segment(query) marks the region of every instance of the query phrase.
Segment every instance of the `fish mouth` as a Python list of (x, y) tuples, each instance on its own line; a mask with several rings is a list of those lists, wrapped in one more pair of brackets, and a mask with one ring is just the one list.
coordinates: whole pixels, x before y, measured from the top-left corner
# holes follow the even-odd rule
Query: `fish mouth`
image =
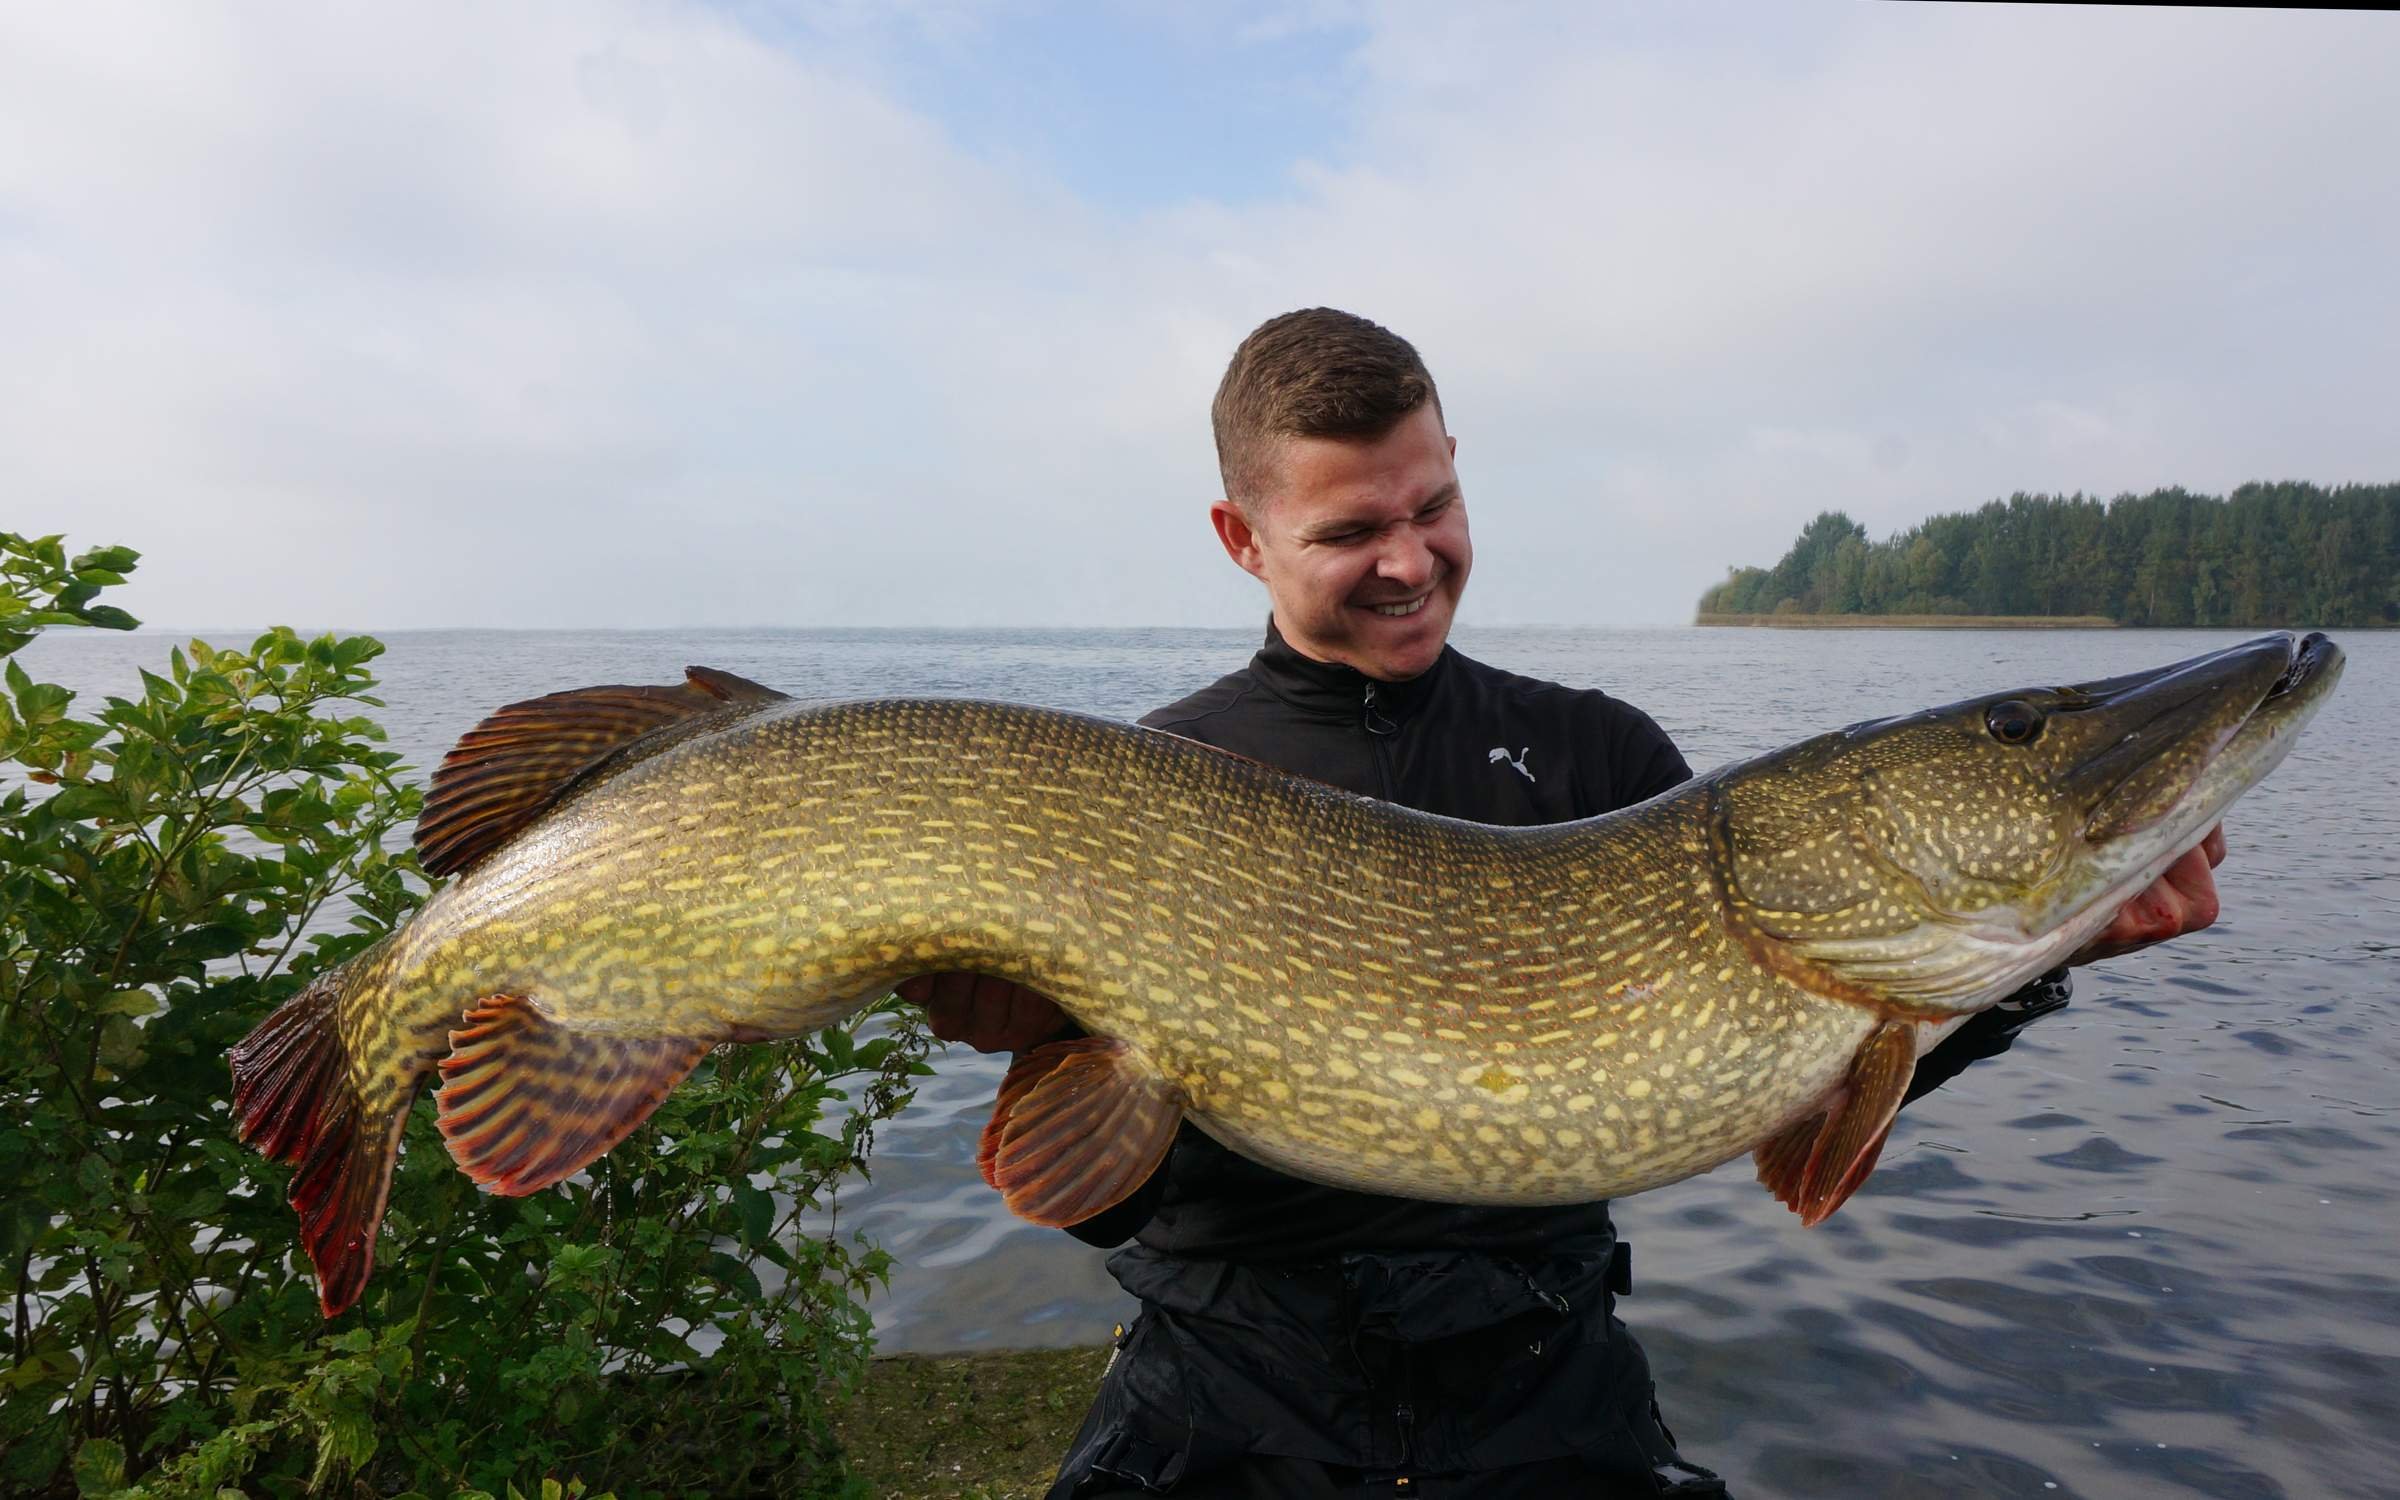
[[(2153, 830), (2176, 815), (2205, 781), (2210, 769), (2261, 715), (2279, 718), (2294, 705), (2313, 705), (2338, 671), (2342, 652), (2322, 633), (2279, 632), (2161, 668), (2057, 690), (2051, 711), (2067, 718), (2085, 750), (2064, 772), (2069, 795), (2085, 808), (2084, 839), (2096, 846)], [(2265, 773), (2262, 767), (2217, 802), (2217, 811)]]
[(2113, 715), (2095, 722), (2097, 747), (2067, 773), (2088, 811), (2084, 831), (2087, 880), (2069, 882), (2026, 914), (2026, 931), (2043, 933), (2061, 957), (2097, 931), (2124, 901), (2146, 888), (2215, 826), (2229, 807), (2277, 767), (2340, 679), (2345, 655), (2324, 634), (2281, 632), (2154, 671), (2058, 691), (2063, 712)]
[(2294, 645), (2290, 664), (2269, 690), (2268, 700), (2303, 690), (2328, 671), (2337, 670), (2342, 659), (2340, 648), (2321, 632), (2310, 632)]

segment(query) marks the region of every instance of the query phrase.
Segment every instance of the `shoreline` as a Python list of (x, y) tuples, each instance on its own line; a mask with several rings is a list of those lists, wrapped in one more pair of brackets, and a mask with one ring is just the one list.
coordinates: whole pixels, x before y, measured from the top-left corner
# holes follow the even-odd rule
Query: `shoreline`
[[(1694, 616), (1695, 627), (1751, 627), (1811, 629), (2125, 629), (2117, 621), (2100, 616), (1878, 615), (1840, 614), (1746, 614), (1701, 612)], [(2221, 628), (2240, 629), (2253, 627), (2230, 626)]]
[(1094, 1395), (1113, 1348), (1107, 1342), (1094, 1347), (875, 1356), (855, 1398), (834, 1414), (833, 1425), (851, 1472), (883, 1500), (1037, 1500), (1046, 1491)]

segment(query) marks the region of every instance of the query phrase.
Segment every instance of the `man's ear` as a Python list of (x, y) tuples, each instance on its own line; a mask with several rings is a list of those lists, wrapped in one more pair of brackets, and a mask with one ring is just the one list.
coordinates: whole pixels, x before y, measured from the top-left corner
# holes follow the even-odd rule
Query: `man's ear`
[(1254, 576), (1265, 579), (1261, 543), (1256, 530), (1240, 508), (1230, 501), (1221, 499), (1210, 506), (1211, 523), (1228, 556), (1239, 566)]

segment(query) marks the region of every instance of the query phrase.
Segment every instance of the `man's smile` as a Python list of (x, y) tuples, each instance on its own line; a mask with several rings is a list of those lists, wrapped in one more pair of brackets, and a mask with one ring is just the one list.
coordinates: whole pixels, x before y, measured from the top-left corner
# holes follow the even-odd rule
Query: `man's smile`
[(1375, 613), (1389, 617), (1404, 617), (1418, 613), (1432, 596), (1432, 590), (1411, 599), (1396, 603), (1378, 603), (1364, 606)]

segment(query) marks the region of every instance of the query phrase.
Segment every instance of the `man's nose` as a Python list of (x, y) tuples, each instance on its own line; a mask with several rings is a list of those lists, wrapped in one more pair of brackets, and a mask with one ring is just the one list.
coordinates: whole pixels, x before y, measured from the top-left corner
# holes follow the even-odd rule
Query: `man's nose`
[(1378, 559), (1377, 576), (1413, 588), (1421, 587), (1432, 579), (1437, 567), (1433, 553), (1413, 527), (1402, 527), (1384, 544)]

